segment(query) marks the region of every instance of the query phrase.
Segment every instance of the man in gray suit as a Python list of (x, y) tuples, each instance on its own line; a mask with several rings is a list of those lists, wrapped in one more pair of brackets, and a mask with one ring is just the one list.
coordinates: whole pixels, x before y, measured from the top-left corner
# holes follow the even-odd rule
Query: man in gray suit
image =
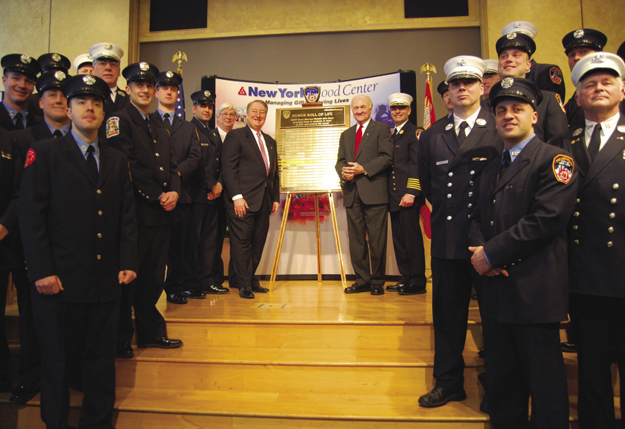
[(390, 129), (388, 125), (370, 120), (373, 106), (372, 100), (366, 95), (358, 95), (352, 99), (351, 107), (354, 117), (358, 123), (341, 134), (337, 163), (335, 167), (341, 179), (348, 224), (349, 245), (352, 264), (356, 277), (356, 283), (345, 289), (345, 293), (358, 293), (370, 291), (372, 295), (384, 295), (384, 284), (388, 220), (387, 209), (389, 199), (387, 170), (391, 166), (393, 157), (393, 144)]

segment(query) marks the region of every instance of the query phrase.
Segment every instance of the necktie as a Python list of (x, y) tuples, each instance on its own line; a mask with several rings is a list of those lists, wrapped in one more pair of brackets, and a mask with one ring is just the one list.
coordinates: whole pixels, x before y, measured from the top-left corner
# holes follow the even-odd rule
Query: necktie
[(164, 124), (167, 129), (170, 133), (171, 135), (172, 128), (170, 120), (170, 116), (169, 113), (165, 113), (164, 116)]
[(63, 135), (61, 131), (57, 129), (57, 130), (54, 131), (53, 136), (54, 138), (58, 138), (63, 137)]
[(152, 135), (151, 124), (149, 118), (149, 116), (146, 116), (145, 121), (149, 131), (150, 135)]
[(96, 184), (99, 176), (97, 164), (94, 153), (95, 153), (95, 148), (91, 145), (90, 144), (87, 150), (88, 155), (87, 156), (87, 160), (88, 168), (93, 179)]
[(22, 113), (18, 112), (13, 118), (15, 122), (15, 129), (24, 129), (23, 118), (23, 117)]
[(398, 140), (399, 136), (399, 129), (397, 128), (395, 128), (393, 135), (393, 141), (396, 142)]
[(461, 145), (463, 144), (467, 137), (465, 129), (468, 127), (468, 123), (465, 121), (463, 121), (459, 126), (458, 139)]
[(265, 149), (265, 145), (260, 133), (256, 132), (257, 136), (261, 153), (266, 169), (267, 176), (269, 173), (269, 163)]
[(355, 139), (355, 147), (354, 158), (356, 158), (361, 140), (362, 140), (362, 125), (360, 125), (357, 131)]
[(588, 146), (588, 152), (592, 162), (598, 154), (600, 147), (601, 140), (600, 138), (601, 128), (601, 124), (596, 124), (593, 131), (590, 142)]
[(504, 150), (500, 169), (499, 177), (502, 177), (510, 165), (511, 163), (511, 159), (510, 152), (506, 150)]

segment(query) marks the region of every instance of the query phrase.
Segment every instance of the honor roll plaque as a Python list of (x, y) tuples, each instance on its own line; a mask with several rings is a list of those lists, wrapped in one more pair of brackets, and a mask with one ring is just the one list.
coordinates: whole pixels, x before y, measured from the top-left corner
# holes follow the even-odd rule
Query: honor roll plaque
[(276, 116), (276, 138), (278, 146), (281, 193), (318, 193), (341, 192), (339, 177), (335, 169), (341, 132), (350, 127), (350, 105), (327, 107), (310, 107), (283, 109), (277, 109)]

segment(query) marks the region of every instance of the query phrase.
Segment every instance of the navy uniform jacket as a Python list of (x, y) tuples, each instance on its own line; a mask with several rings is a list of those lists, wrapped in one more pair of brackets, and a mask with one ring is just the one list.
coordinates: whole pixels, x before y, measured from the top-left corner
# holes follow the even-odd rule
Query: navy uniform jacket
[(425, 197), (432, 203), (431, 226), (432, 232), (431, 253), (433, 257), (448, 259), (467, 259), (472, 256), (468, 249), (469, 217), (474, 199), (474, 182), (484, 167), (492, 160), (500, 157), (503, 147), (503, 142), (495, 129), (495, 118), (491, 111), (481, 108), (474, 126), (463, 145), (458, 148), (459, 144), (455, 130), (453, 116), (436, 122), (433, 126), (421, 133), (419, 149), (419, 174), (421, 187)]
[[(356, 132), (359, 125), (352, 126), (341, 134), (337, 161), (335, 168), (341, 180), (344, 200), (344, 207), (351, 207), (354, 201), (356, 188), (361, 200), (366, 204), (388, 204), (389, 200), (388, 193), (388, 175), (387, 171), (392, 164), (393, 158), (393, 143), (390, 128), (385, 124), (370, 119), (366, 129), (361, 130), (363, 134), (356, 157), (354, 157)], [(349, 166), (348, 162), (359, 162), (368, 174), (355, 175), (352, 181), (346, 181), (342, 179), (342, 168)]]
[(389, 175), (389, 211), (399, 211), (402, 207), (398, 206), (404, 194), (411, 194), (415, 196), (414, 206), (419, 206), (423, 204), (421, 196), (422, 195), (418, 172), (418, 149), (419, 141), (417, 137), (417, 127), (410, 122), (406, 122), (401, 129), (397, 139), (393, 136), (394, 142), (394, 148), (393, 163)]
[(542, 102), (537, 106), (538, 118), (538, 122), (534, 126), (534, 131), (537, 137), (542, 141), (546, 142), (555, 137), (561, 137), (568, 132), (568, 125), (566, 113), (553, 92), (542, 90), (543, 98)]
[(122, 151), (128, 158), (133, 187), (136, 198), (137, 219), (138, 225), (149, 226), (156, 226), (170, 223), (176, 220), (172, 212), (166, 212), (159, 203), (160, 196), (165, 192), (176, 191), (180, 196), (180, 179), (177, 168), (176, 159), (170, 144), (169, 133), (162, 125), (155, 121), (151, 121), (151, 132), (137, 107), (129, 103), (123, 110), (116, 113), (106, 122), (108, 141), (111, 146)]
[(57, 274), (65, 290), (56, 295), (61, 302), (102, 302), (117, 298), (121, 292), (117, 274), (122, 270), (137, 270), (137, 229), (134, 200), (126, 156), (99, 140), (100, 155), (99, 178), (97, 184), (90, 176), (87, 163), (72, 135), (68, 134), (62, 138), (35, 142), (29, 151), (22, 179), (20, 199), (20, 225), (30, 281), (34, 281)]
[(566, 225), (573, 211), (578, 178), (570, 156), (564, 150), (545, 144), (535, 136), (521, 152), (498, 180), (502, 157), (493, 160), (483, 171), (477, 185), (477, 207), (472, 215), (469, 245), (482, 246), (492, 266), (507, 269), (509, 276), (485, 277), (480, 307), (485, 317), (508, 323), (556, 323), (567, 319), (568, 301), (567, 256)]
[(570, 250), (570, 292), (602, 296), (625, 298), (625, 116), (621, 115), (617, 127), (591, 165), (585, 141), (584, 128), (572, 129), (570, 134), (563, 140), (563, 147), (572, 154), (580, 174), (580, 184), (569, 234)]
[(26, 129), (14, 131), (12, 134), (20, 152), (22, 159), (26, 159), (26, 153), (35, 141), (39, 141), (54, 138), (47, 125), (44, 121)]
[[(577, 103), (575, 97), (576, 93), (574, 93), (572, 97), (567, 102), (565, 106), (568, 124), (571, 129), (575, 129), (585, 126), (585, 118), (583, 110)], [(621, 114), (625, 114), (625, 100), (620, 103), (620, 110)]]
[(532, 58), (530, 72), (526, 74), (526, 78), (533, 80), (541, 90), (553, 92), (559, 95), (561, 102), (564, 103), (566, 92), (565, 84), (562, 71), (559, 66), (552, 64), (548, 64), (536, 63)]
[[(6, 108), (2, 102), (0, 102), (0, 128), (2, 128), (9, 131), (13, 131), (17, 129)], [(33, 112), (28, 111), (28, 114), (26, 115), (27, 121), (27, 128), (35, 125), (43, 121), (42, 117), (33, 113)]]
[[(221, 149), (222, 143), (217, 130), (210, 130), (205, 127), (194, 117), (191, 122), (195, 127), (198, 134), (201, 154), (200, 164), (190, 180), (190, 193), (192, 202), (198, 204), (214, 204), (216, 200), (208, 200), (207, 195), (215, 185), (219, 182), (223, 185), (221, 177)], [(216, 139), (212, 135), (216, 133)]]
[(9, 132), (0, 128), (0, 224), (4, 226), (9, 232), (7, 236), (0, 241), (0, 273), (18, 267), (20, 262), (15, 250), (21, 247), (19, 243), (18, 222), (18, 196), (19, 186), (23, 164), (23, 160), (18, 149)]
[[(179, 196), (178, 204), (191, 204), (191, 182), (190, 178), (199, 167), (201, 159), (199, 137), (194, 125), (178, 117), (174, 116), (170, 138), (170, 143), (176, 158), (177, 167), (180, 174), (181, 188)], [(163, 121), (158, 111), (151, 114), (151, 120), (164, 126)]]
[[(222, 173), (225, 185), (225, 202), (228, 207), (234, 206), (232, 197), (241, 193), (247, 203), (251, 212), (259, 212), (266, 191), (272, 202), (280, 202), (280, 184), (279, 179), (277, 145), (274, 139), (263, 132), (262, 134), (269, 155), (270, 167), (268, 175), (260, 150), (249, 126), (245, 127), (231, 130), (224, 141), (222, 151)], [(269, 213), (273, 205), (269, 204)]]
[(99, 138), (106, 138), (106, 124), (108, 120), (114, 113), (124, 109), (124, 108), (130, 104), (129, 98), (126, 92), (117, 87), (116, 90), (116, 98), (114, 103), (110, 97), (111, 96), (107, 97), (104, 105), (105, 117), (104, 121), (99, 130)]

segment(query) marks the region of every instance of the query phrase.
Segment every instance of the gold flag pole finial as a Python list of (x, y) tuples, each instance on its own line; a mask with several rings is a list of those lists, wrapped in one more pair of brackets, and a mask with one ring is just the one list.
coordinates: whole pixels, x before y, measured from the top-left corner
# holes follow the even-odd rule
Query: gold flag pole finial
[(177, 69), (177, 73), (181, 75), (181, 77), (183, 72), (182, 69), (182, 61), (188, 61), (186, 53), (179, 51), (173, 56), (172, 62), (175, 63), (177, 60), (178, 64)]
[(420, 71), (421, 74), (425, 72), (426, 74), (426, 80), (432, 81), (431, 80), (431, 76), (430, 72), (436, 74), (437, 72), (436, 67), (432, 64), (426, 62), (426, 63), (421, 66)]

